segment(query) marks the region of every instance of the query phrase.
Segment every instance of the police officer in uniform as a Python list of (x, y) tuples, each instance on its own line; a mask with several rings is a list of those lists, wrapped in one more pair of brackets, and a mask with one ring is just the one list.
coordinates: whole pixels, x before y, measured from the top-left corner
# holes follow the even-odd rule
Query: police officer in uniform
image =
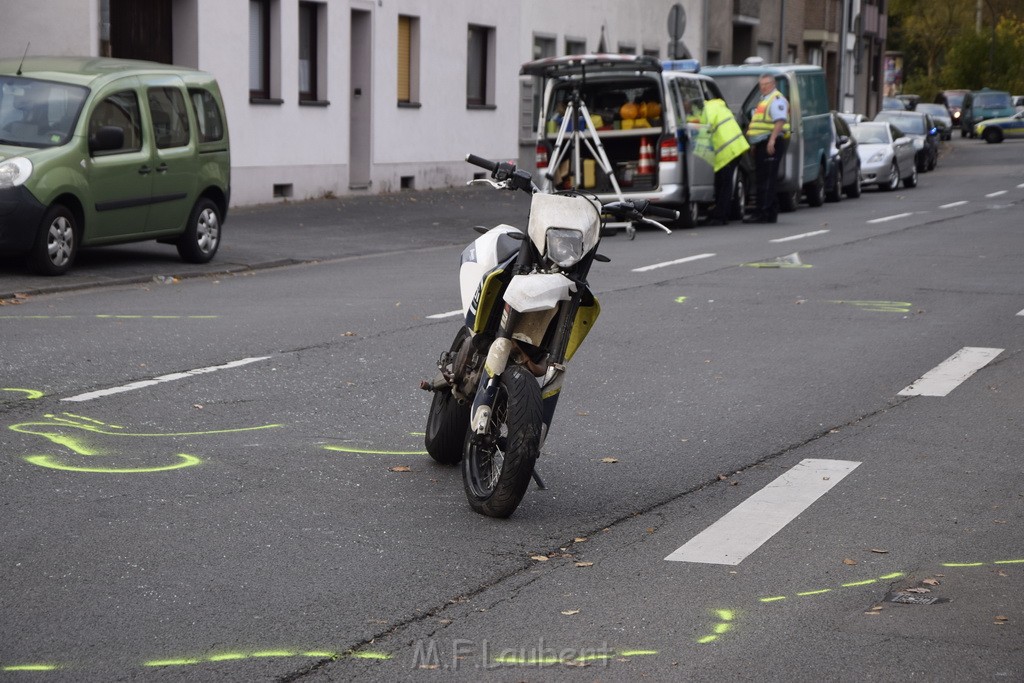
[(740, 159), (750, 148), (742, 130), (724, 100), (716, 98), (706, 101), (702, 113), (702, 122), (707, 125), (713, 151), (714, 187), (715, 204), (708, 225), (725, 225), (729, 222), (735, 171)]
[(757, 201), (755, 213), (743, 219), (748, 223), (773, 223), (777, 222), (778, 206), (776, 183), (780, 163), (784, 159), (790, 135), (789, 112), (788, 102), (776, 87), (775, 76), (763, 73), (759, 78), (759, 87), (762, 97), (755, 109), (746, 133), (747, 139), (754, 151), (756, 193)]

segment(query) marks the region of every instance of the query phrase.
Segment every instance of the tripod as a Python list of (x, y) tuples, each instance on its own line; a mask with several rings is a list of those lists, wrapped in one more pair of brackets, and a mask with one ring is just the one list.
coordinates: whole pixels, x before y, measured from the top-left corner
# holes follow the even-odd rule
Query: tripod
[[(557, 134), (551, 156), (544, 191), (549, 192), (554, 190), (555, 171), (571, 151), (572, 159), (573, 188), (578, 189), (583, 186), (581, 156), (584, 145), (592, 157), (609, 179), (616, 197), (620, 201), (626, 201), (597, 130), (592, 121), (588, 110), (580, 95), (579, 87), (575, 87), (572, 91)], [(635, 229), (630, 222), (626, 227), (631, 239), (635, 236)], [(671, 234), (671, 229), (659, 224), (665, 232)]]

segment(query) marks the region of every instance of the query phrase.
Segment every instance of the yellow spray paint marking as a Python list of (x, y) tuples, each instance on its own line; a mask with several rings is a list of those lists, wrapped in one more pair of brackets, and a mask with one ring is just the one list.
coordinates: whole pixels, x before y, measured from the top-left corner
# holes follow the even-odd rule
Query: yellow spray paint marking
[(45, 394), (41, 391), (31, 389), (13, 388), (2, 388), (0, 391), (15, 392), (20, 392), (25, 394), (25, 398), (31, 400), (42, 398)]
[[(250, 652), (226, 652), (199, 658), (187, 657), (160, 659), (143, 662), (143, 666), (150, 667), (189, 666), (207, 663), (215, 663), (244, 660), (255, 658), (276, 658), (307, 657), (321, 659), (337, 659), (341, 656), (337, 652), (325, 651), (262, 650)], [(374, 659), (390, 659), (390, 655), (371, 652), (355, 652), (348, 655), (355, 658)]]
[[(87, 433), (127, 437), (165, 437), (200, 436), (259, 430), (283, 426), (276, 424), (240, 428), (186, 432), (152, 433), (135, 433), (124, 431), (124, 427), (105, 423), (99, 420), (70, 413), (63, 413), (64, 417), (47, 413), (42, 421), (19, 423), (8, 427), (11, 431), (43, 437), (52, 443), (67, 449), (76, 455), (85, 457), (104, 456), (116, 456), (117, 454), (89, 443), (83, 436), (66, 434), (54, 429), (76, 429)], [(46, 455), (32, 455), (23, 457), (27, 462), (42, 467), (73, 472), (118, 474), (153, 473), (186, 468), (202, 463), (201, 459), (193, 455), (179, 453), (174, 456), (174, 461), (168, 464), (143, 467), (108, 467), (95, 465), (65, 464), (60, 461), (60, 456)]]
[(840, 300), (831, 300), (829, 303), (854, 305), (864, 311), (875, 312), (886, 312), (905, 313), (910, 312), (913, 305), (911, 302), (881, 301)]
[[(875, 578), (844, 583), (840, 587), (849, 588), (863, 586), (873, 584), (883, 580), (891, 580), (905, 576), (904, 572), (895, 572)], [(795, 597), (808, 597), (833, 592), (834, 588), (824, 588), (811, 590), (795, 593)], [(759, 598), (760, 603), (768, 603), (786, 600), (787, 596), (772, 596)]]
[(680, 296), (675, 299), (676, 304), (677, 303), (683, 303), (687, 300), (687, 296)]
[(712, 628), (711, 633), (698, 638), (696, 642), (699, 644), (707, 644), (715, 641), (721, 636), (731, 631), (734, 627), (734, 623), (736, 616), (736, 611), (725, 609), (718, 609), (713, 612), (718, 621)]
[(0, 667), (0, 671), (8, 672), (29, 671), (52, 671), (60, 669), (59, 665), (43, 664), (21, 664), (19, 665), (9, 665)]

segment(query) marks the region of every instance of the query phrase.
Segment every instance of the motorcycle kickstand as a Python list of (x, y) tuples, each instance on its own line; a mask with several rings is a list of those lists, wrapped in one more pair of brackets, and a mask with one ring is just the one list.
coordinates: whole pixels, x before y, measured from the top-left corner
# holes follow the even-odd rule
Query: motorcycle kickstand
[(532, 472), (532, 479), (536, 482), (538, 489), (542, 490), (546, 490), (546, 487), (535, 466)]

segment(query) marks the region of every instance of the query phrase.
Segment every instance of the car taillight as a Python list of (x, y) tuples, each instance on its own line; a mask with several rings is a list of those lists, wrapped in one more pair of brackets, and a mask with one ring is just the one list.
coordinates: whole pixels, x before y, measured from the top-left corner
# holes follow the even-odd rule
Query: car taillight
[(536, 167), (539, 169), (548, 168), (548, 151), (547, 146), (543, 143), (538, 143), (536, 146), (535, 157)]
[(661, 162), (678, 162), (678, 147), (675, 138), (662, 138), (659, 147), (659, 157)]

